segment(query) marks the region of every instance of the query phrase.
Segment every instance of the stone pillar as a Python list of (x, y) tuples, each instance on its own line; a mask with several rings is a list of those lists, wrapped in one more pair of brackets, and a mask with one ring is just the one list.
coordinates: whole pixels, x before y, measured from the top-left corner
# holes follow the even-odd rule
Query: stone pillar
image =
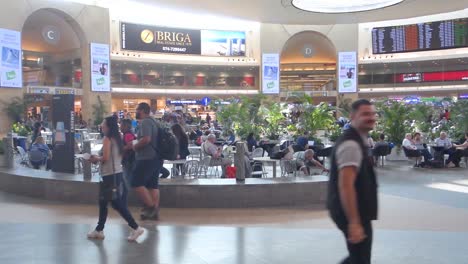
[[(351, 106), (352, 103), (358, 99), (359, 99), (359, 97), (358, 93), (343, 93), (341, 94), (337, 94), (337, 107), (341, 108), (343, 103), (344, 104)], [(340, 117), (341, 115), (341, 114), (338, 110), (337, 112), (337, 117)], [(345, 118), (349, 118), (349, 116), (344, 116)]]
[(105, 108), (106, 115), (111, 115), (111, 92), (91, 92), (91, 73), (90, 50), (89, 42), (87, 45), (83, 45), (82, 48), (82, 92), (81, 107), (83, 118), (87, 123), (90, 119), (92, 120), (91, 124), (87, 124), (91, 127), (95, 127), (94, 124), (95, 119), (94, 116), (94, 109), (93, 105), (98, 105), (98, 96), (103, 101)]
[(4, 156), (4, 167), (9, 168), (13, 168), (14, 164), (13, 142), (12, 134), (13, 133), (8, 133), (8, 136), (4, 138), (3, 137)]

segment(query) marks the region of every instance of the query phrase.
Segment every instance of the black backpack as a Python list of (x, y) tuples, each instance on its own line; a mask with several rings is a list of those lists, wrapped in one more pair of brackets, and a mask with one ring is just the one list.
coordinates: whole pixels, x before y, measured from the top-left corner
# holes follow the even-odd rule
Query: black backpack
[(158, 131), (157, 150), (160, 159), (165, 160), (176, 160), (179, 153), (179, 143), (177, 137), (173, 134), (172, 129), (168, 126), (160, 123), (158, 127)]

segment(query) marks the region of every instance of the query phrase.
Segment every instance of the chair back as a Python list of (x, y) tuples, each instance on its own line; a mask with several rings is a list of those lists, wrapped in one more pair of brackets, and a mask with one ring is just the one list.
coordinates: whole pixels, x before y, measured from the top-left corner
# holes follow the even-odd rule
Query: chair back
[(317, 154), (315, 154), (319, 157), (329, 157), (331, 155), (333, 147), (327, 147), (329, 148), (325, 148), (317, 150)]
[(387, 145), (379, 145), (373, 149), (373, 156), (379, 156), (377, 157), (386, 156), (389, 154), (390, 150), (389, 146)]
[(417, 158), (421, 157), (421, 155), (419, 151), (415, 150), (411, 150), (406, 148), (407, 147), (402, 147), (402, 148), (404, 152), (406, 157), (411, 158)]
[(263, 156), (263, 152), (264, 152), (263, 148), (256, 148), (252, 153), (252, 158), (256, 158), (261, 157)]
[(296, 161), (294, 160), (290, 160), (282, 159), (280, 162), (281, 176), (285, 176), (291, 174), (291, 173), (295, 173), (296, 169)]
[(199, 161), (193, 160), (191, 160), (184, 163), (183, 168), (183, 172), (188, 176), (198, 176), (199, 168)]
[(24, 159), (24, 157), (27, 157), (26, 151), (22, 148), (24, 147), (18, 146), (17, 145), (17, 149), (19, 153), (21, 158)]

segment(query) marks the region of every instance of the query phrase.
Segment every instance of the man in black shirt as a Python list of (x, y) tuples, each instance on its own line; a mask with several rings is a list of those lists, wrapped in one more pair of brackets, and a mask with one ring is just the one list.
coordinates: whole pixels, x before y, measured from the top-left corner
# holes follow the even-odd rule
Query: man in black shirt
[(349, 256), (341, 263), (362, 264), (366, 264), (371, 263), (372, 233), (373, 233), (371, 221), (377, 219), (377, 185), (376, 176), (373, 167), (372, 157), (368, 156), (368, 142), (367, 140), (368, 132), (374, 128), (376, 120), (376, 113), (375, 108), (369, 101), (362, 99), (352, 103), (351, 125), (337, 141), (331, 156), (331, 165), (327, 204), (331, 218), (343, 233), (346, 239)]

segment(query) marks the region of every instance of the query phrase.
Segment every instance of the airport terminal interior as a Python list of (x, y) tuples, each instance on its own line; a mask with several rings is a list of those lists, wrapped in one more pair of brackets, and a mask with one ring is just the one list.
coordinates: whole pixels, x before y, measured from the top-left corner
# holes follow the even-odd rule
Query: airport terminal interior
[(468, 56), (468, 0), (198, 0), (2, 0), (0, 14), (0, 264), (77, 264), (104, 263), (221, 264), (331, 263), (377, 264), (468, 264)]

